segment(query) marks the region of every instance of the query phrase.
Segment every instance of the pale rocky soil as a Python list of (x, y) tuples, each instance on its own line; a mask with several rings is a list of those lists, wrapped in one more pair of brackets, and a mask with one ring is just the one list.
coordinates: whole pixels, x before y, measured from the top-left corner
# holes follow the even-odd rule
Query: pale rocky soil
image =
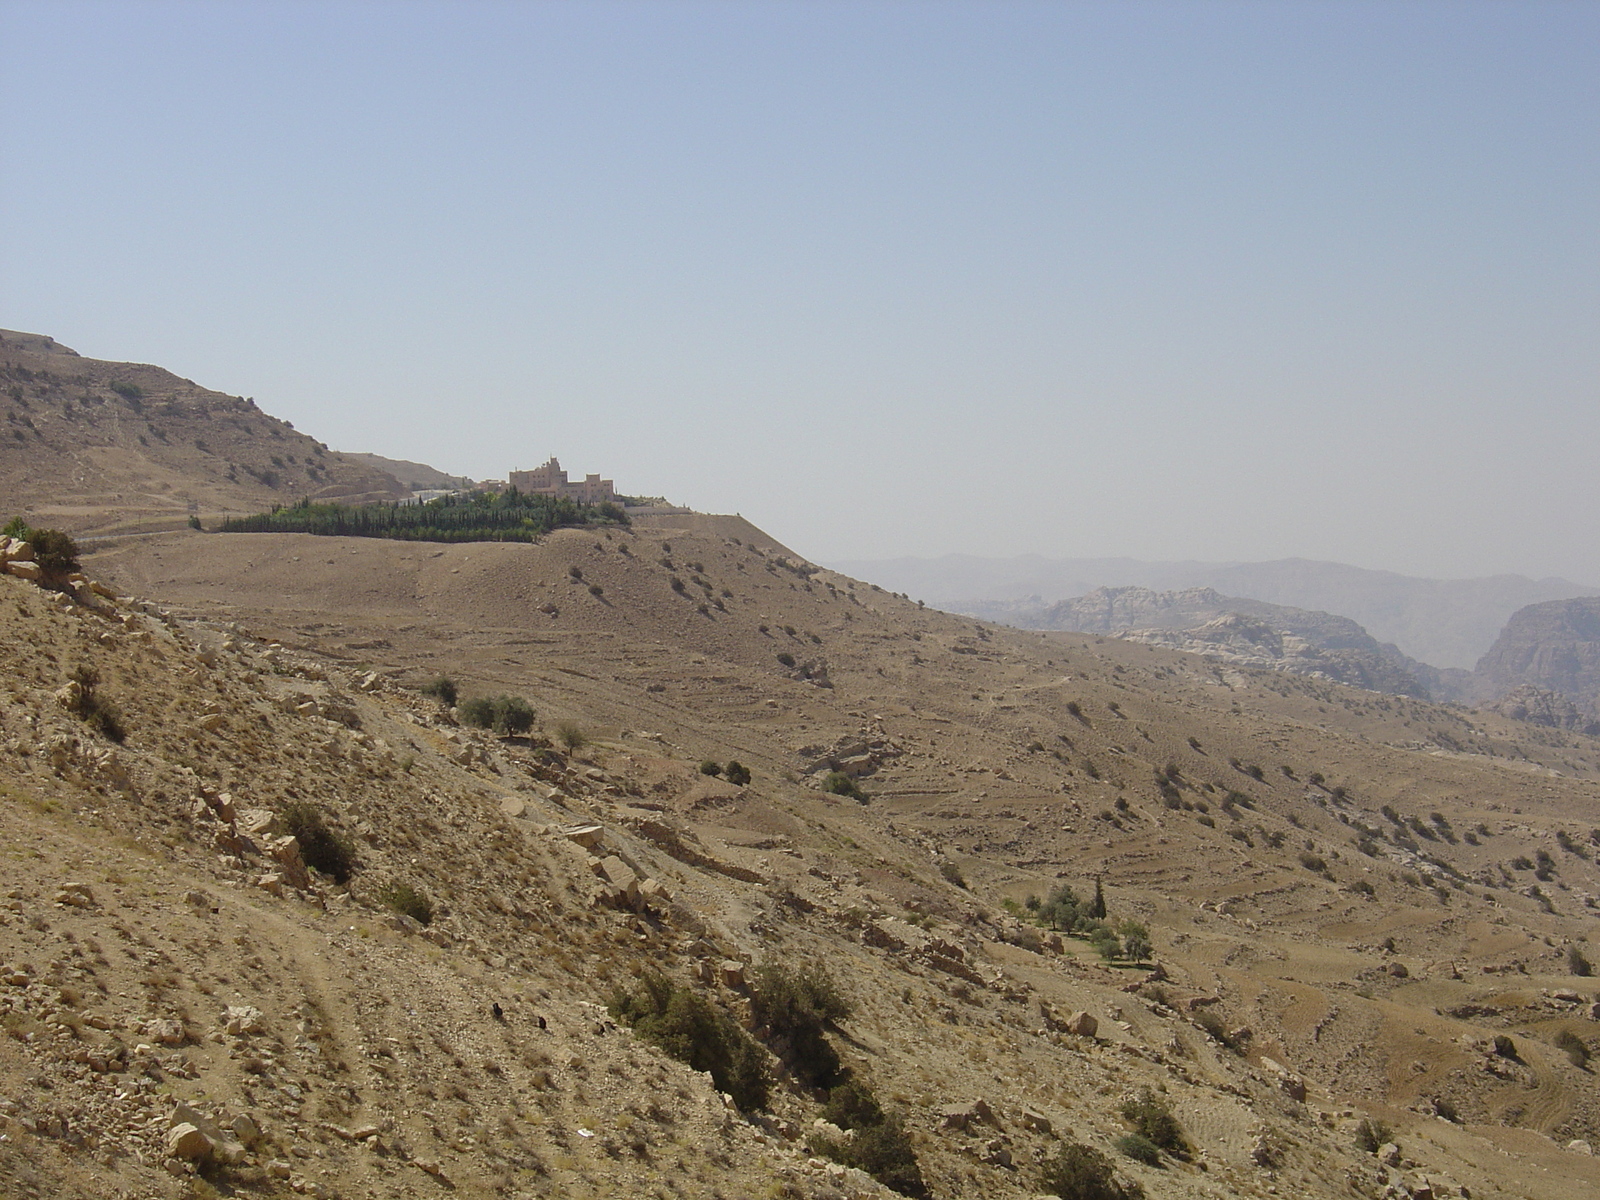
[[(1565, 1028), (1600, 1049), (1596, 981), (1567, 974), (1567, 945), (1584, 948), (1597, 916), (1600, 743), (1582, 736), (1313, 680), (1220, 668), (1192, 656), (1114, 640), (1003, 629), (935, 612), (807, 565), (737, 518), (668, 517), (621, 532), (562, 531), (539, 545), (450, 546), (292, 536), (176, 533), (98, 548), (88, 571), (140, 600), (89, 608), (0, 576), (0, 748), (8, 896), (0, 913), (1, 1195), (724, 1196), (877, 1194), (876, 1186), (811, 1159), (804, 1144), (816, 1099), (780, 1086), (770, 1118), (743, 1119), (699, 1076), (608, 1021), (610, 991), (648, 965), (702, 984), (735, 1014), (747, 1006), (720, 963), (825, 962), (857, 1007), (834, 1038), (847, 1062), (905, 1111), (934, 1196), (1022, 1197), (1038, 1192), (1037, 1162), (1065, 1136), (1110, 1149), (1119, 1097), (1143, 1085), (1163, 1089), (1197, 1149), (1194, 1163), (1120, 1166), (1154, 1197), (1422, 1194), (1561, 1199), (1600, 1192), (1600, 1163), (1568, 1142), (1600, 1139), (1595, 1080), (1551, 1044)], [(1087, 893), (1101, 874), (1112, 914), (1145, 921), (1168, 980), (1101, 964), (1082, 941), (1053, 944), (999, 906), (1064, 881)], [(470, 695), (515, 691), (536, 705), (543, 734), (575, 720), (594, 740), (570, 759), (465, 729), (415, 689), (444, 670)], [(312, 800), (360, 849), (351, 886), (289, 879), (264, 816)], [(130, 729), (121, 747), (97, 737), (55, 699), (77, 665), (94, 665)], [(228, 1163), (169, 1162), (169, 1127), (211, 1121)], [(425, 889), (440, 908), (427, 930), (395, 919), (377, 896), (394, 879)], [(1394, 1125), (1402, 1157), (1390, 1168), (1352, 1143), (1362, 1114)], [(816, 782), (833, 761), (860, 775), (869, 804), (822, 795)], [(1249, 1034), (1234, 1055), (1195, 1023), (1209, 1011)], [(742, 790), (698, 774), (706, 757), (753, 768)], [(939, 1110), (981, 1098), (993, 1120), (951, 1129)], [(1098, 1018), (1093, 1038), (1060, 1028), (1079, 1009)], [(657, 896), (639, 906), (617, 892), (632, 879)], [(1515, 1039), (1516, 1060), (1488, 1051), (1496, 1033)], [(1514, 861), (1550, 855), (1543, 882)], [(590, 849), (563, 831), (600, 825)], [(1171, 801), (1154, 777), (1173, 766)]]

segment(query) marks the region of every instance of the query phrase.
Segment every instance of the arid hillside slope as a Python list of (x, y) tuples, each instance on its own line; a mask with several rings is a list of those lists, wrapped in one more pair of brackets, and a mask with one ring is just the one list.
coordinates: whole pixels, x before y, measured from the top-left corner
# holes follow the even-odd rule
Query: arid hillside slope
[(0, 512), (24, 515), (34, 526), (63, 528), (78, 535), (181, 527), (191, 515), (255, 512), (307, 496), (361, 500), (393, 499), (405, 490), (387, 473), (337, 453), (260, 410), (252, 401), (211, 391), (156, 366), (88, 359), (44, 336), (0, 330)]
[[(64, 643), (36, 662), (13, 727), (46, 744), (18, 783), (79, 837), (149, 839), (136, 825), (166, 811), (162, 886), (193, 878), (312, 928), (322, 908), (252, 889), (259, 866), (229, 867), (193, 845), (194, 794), (229, 792), (235, 806), (277, 809), (299, 794), (363, 839), (364, 865), (347, 890), (318, 884), (322, 905), (354, 905), (356, 937), (325, 958), (328, 992), (356, 1005), (377, 960), (340, 956), (389, 938), (397, 972), (420, 956), (481, 1007), (514, 995), (579, 1038), (585, 1010), (648, 962), (746, 1012), (716, 963), (828, 962), (858, 1006), (837, 1040), (846, 1059), (904, 1111), (934, 1196), (1032, 1196), (1041, 1159), (1065, 1136), (1110, 1149), (1122, 1093), (1161, 1085), (1199, 1157), (1157, 1169), (1118, 1159), (1152, 1196), (1375, 1194), (1421, 1177), (1480, 1196), (1571, 1196), (1600, 1185), (1594, 1159), (1564, 1146), (1600, 1137), (1596, 1089), (1557, 1037), (1594, 1046), (1596, 986), (1570, 971), (1586, 951), (1600, 893), (1594, 827), (1600, 743), (1575, 734), (1098, 637), (1007, 630), (920, 608), (698, 519), (604, 532), (562, 531), (536, 546), (440, 546), (274, 535), (172, 534), (99, 550), (92, 571), (168, 606), (162, 670), (214, 683), (172, 683), (131, 721), (126, 759), (142, 747), (195, 773), (186, 788), (134, 784), (135, 799), (77, 799), (52, 768), (42, 720), (76, 656)], [(601, 1021), (585, 1036), (634, 1056), (604, 1059), (620, 1086), (614, 1103), (575, 1066), (541, 1092), (501, 1058), (482, 1076), (461, 1040), (505, 1028), (458, 998), (434, 1029), (455, 1055), (425, 1060), (431, 1087), (461, 1091), (423, 1124), (401, 1095), (417, 1074), (359, 1087), (348, 1116), (392, 1121), (406, 1151), (470, 1194), (570, 1195), (635, 1185), (709, 1196), (840, 1186), (808, 1166), (803, 1132), (818, 1110), (804, 1088), (780, 1088), (776, 1124), (731, 1119), (715, 1134), (747, 1175), (697, 1175), (695, 1142), (712, 1134), (678, 1115), (625, 1107), (680, 1068)], [(1100, 877), (1113, 915), (1146, 923), (1166, 980), (1101, 961), (1081, 940), (1051, 941), (1000, 907), (1066, 882), (1084, 895)], [(414, 690), (443, 670), (470, 695), (515, 692), (532, 700), (547, 735), (572, 722), (593, 740), (555, 773), (538, 751), (461, 730)], [(609, 907), (584, 854), (566, 861), (560, 827), (600, 823), (607, 846), (673, 897), (660, 911)], [(445, 945), (381, 926), (380, 884), (401, 875), (440, 899)], [(597, 1110), (646, 1138), (646, 1148), (599, 1156), (569, 1126)], [(1403, 1150), (1397, 1168), (1355, 1149), (1352, 1129), (1361, 1115), (1390, 1123)], [(76, 653), (101, 654), (101, 619), (27, 603), (28, 614), (71, 630)], [(332, 1187), (380, 1187), (375, 1161), (350, 1152), (327, 1165)], [(131, 708), (156, 673), (105, 665), (106, 688)], [(696, 763), (735, 757), (754, 771), (742, 788), (699, 774)], [(830, 768), (858, 777), (865, 805), (818, 790)], [(339, 1150), (341, 1136), (285, 1117), (307, 1149)], [(1092, 1039), (1061, 1031), (1073, 1009), (1097, 1016)], [(942, 1113), (982, 1098), (993, 1123)], [(226, 734), (181, 749), (218, 715)], [(356, 711), (359, 732), (314, 714)], [(348, 1016), (341, 1036), (374, 1044)]]

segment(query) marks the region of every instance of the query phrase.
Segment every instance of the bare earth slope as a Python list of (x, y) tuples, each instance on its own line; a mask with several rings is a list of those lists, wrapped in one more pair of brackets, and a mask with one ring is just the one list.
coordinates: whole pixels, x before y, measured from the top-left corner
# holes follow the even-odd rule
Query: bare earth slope
[[(149, 1021), (185, 1012), (185, 1054), (198, 1082), (160, 1066), (170, 1094), (264, 1122), (270, 1138), (227, 1177), (270, 1192), (276, 1163), (338, 1195), (413, 1195), (441, 1174), (460, 1195), (800, 1194), (871, 1188), (809, 1162), (803, 1134), (818, 1108), (804, 1088), (781, 1087), (765, 1124), (725, 1112), (700, 1078), (586, 1009), (649, 963), (744, 1013), (743, 991), (716, 963), (824, 960), (858, 1006), (835, 1039), (846, 1059), (904, 1112), (934, 1196), (1029, 1196), (1040, 1187), (1036, 1162), (1066, 1136), (1110, 1149), (1122, 1093), (1162, 1086), (1198, 1157), (1156, 1169), (1118, 1159), (1152, 1196), (1378, 1194), (1390, 1184), (1556, 1199), (1600, 1187), (1595, 1160), (1564, 1145), (1600, 1136), (1593, 1078), (1554, 1044), (1560, 1032), (1594, 1045), (1595, 984), (1569, 973), (1569, 950), (1583, 954), (1600, 890), (1593, 837), (1600, 744), (1580, 735), (1093, 636), (1003, 629), (920, 608), (697, 518), (625, 531), (564, 531), (535, 546), (442, 546), (272, 535), (177, 534), (104, 547), (91, 570), (170, 608), (168, 621), (61, 610), (15, 580), (0, 611), (28, 652), (5, 711), (18, 879), (6, 955), (32, 964), (11, 1078), (50, 1077), (15, 1121), (78, 1105), (95, 1115), (148, 1074), (134, 1044)], [(273, 897), (254, 885), (271, 861), (216, 838), (221, 793), (239, 810), (310, 798), (359, 841), (362, 865), (350, 884)], [(1100, 876), (1112, 916), (1144, 921), (1167, 979), (1101, 962), (1081, 940), (1052, 942), (999, 907), (1066, 881), (1083, 893)], [(413, 688), (440, 670), (458, 676), (467, 695), (512, 691), (532, 699), (545, 732), (575, 721), (594, 741), (573, 761), (459, 729)], [(131, 1129), (96, 1159), (47, 1120), (8, 1150), (14, 1179), (105, 1178), (158, 1191), (160, 1154)], [(53, 699), (73, 665), (94, 660), (132, 730), (114, 765)], [(395, 877), (423, 886), (443, 908), (428, 933), (386, 927), (379, 893)], [(72, 1067), (82, 1035), (59, 1031), (87, 1007), (129, 1051), (126, 1071)], [(636, 910), (608, 899), (604, 855), (662, 883), (670, 900)], [(1395, 1168), (1355, 1149), (1351, 1128), (1363, 1113), (1394, 1125), (1402, 1153)], [(234, 1002), (271, 1015), (267, 1055), (218, 1026)], [(864, 806), (817, 790), (834, 766), (856, 775), (871, 798)], [(698, 774), (701, 759), (744, 761), (755, 778), (741, 789)], [(587, 820), (603, 826), (601, 846), (585, 853), (559, 830)], [(50, 899), (82, 876), (106, 912)], [(951, 1122), (940, 1110), (976, 1097), (994, 1116)], [(1062, 1032), (1076, 1008), (1099, 1018), (1094, 1038)], [(154, 1093), (145, 1129), (172, 1120)]]
[(257, 408), (252, 401), (211, 391), (156, 366), (90, 360), (44, 336), (0, 330), (0, 513), (24, 515), (33, 526), (63, 528), (80, 535), (178, 527), (192, 515), (255, 512), (304, 497), (357, 501), (395, 498), (406, 491), (387, 473), (337, 453)]

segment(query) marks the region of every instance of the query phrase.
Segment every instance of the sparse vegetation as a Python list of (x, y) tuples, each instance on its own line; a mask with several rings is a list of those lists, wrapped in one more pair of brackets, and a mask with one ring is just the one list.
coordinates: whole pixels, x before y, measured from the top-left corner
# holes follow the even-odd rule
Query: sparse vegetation
[(736, 1021), (694, 988), (676, 985), (655, 971), (646, 971), (633, 989), (614, 992), (609, 1008), (612, 1015), (675, 1058), (700, 1071), (709, 1072), (718, 1090), (727, 1092), (742, 1110), (751, 1111), (766, 1107), (771, 1085), (764, 1052)]
[(830, 794), (851, 798), (860, 803), (866, 803), (869, 797), (849, 775), (842, 771), (836, 770), (828, 772), (823, 781), (823, 790)]
[(1394, 1135), (1392, 1128), (1386, 1123), (1379, 1119), (1364, 1117), (1357, 1124), (1355, 1132), (1355, 1143), (1358, 1148), (1369, 1154), (1376, 1153), (1380, 1147), (1393, 1141)]
[(738, 760), (729, 760), (723, 773), (728, 782), (741, 787), (748, 785), (751, 781), (752, 777), (751, 771)]
[(706, 759), (701, 761), (698, 768), (701, 775), (712, 777), (718, 777), (722, 776), (724, 768), (721, 764), (711, 759)]
[(1142, 1200), (1145, 1192), (1136, 1182), (1118, 1180), (1111, 1162), (1102, 1152), (1081, 1143), (1065, 1142), (1044, 1167), (1041, 1184), (1045, 1192), (1065, 1200)]
[(385, 885), (377, 894), (378, 901), (395, 912), (411, 918), (424, 926), (430, 925), (434, 916), (434, 906), (427, 894), (407, 881), (395, 880)]
[(72, 673), (66, 692), (68, 710), (102, 737), (119, 744), (125, 741), (127, 732), (123, 717), (119, 708), (99, 693), (100, 676), (97, 669), (81, 664)]
[(354, 846), (344, 835), (328, 826), (320, 809), (309, 801), (294, 801), (285, 806), (280, 815), (287, 833), (298, 841), (302, 858), (306, 864), (341, 884), (347, 882), (356, 869), (356, 856)]
[(557, 723), (554, 730), (556, 739), (569, 754), (574, 753), (589, 744), (588, 736), (577, 722), (570, 720), (562, 720)]
[(459, 695), (458, 685), (454, 679), (446, 676), (440, 676), (425, 683), (420, 690), (423, 695), (437, 700), (446, 707), (454, 707), (458, 701)]
[(832, 1088), (820, 1115), (825, 1119), (854, 1135), (843, 1139), (818, 1134), (810, 1140), (814, 1149), (837, 1162), (863, 1170), (886, 1187), (909, 1197), (924, 1197), (929, 1193), (910, 1139), (900, 1114), (884, 1110), (868, 1086), (850, 1077)]
[(460, 705), (459, 712), (462, 721), (471, 726), (489, 729), (503, 737), (523, 734), (532, 728), (536, 718), (535, 712), (525, 699), (510, 695), (471, 698)]
[(850, 1016), (853, 1007), (843, 998), (830, 974), (819, 964), (804, 964), (791, 968), (769, 961), (755, 973), (751, 994), (751, 1011), (757, 1023), (766, 1030), (771, 1045), (793, 1074), (807, 1085), (828, 1087), (839, 1081), (841, 1065), (838, 1054), (825, 1035), (828, 1028)]

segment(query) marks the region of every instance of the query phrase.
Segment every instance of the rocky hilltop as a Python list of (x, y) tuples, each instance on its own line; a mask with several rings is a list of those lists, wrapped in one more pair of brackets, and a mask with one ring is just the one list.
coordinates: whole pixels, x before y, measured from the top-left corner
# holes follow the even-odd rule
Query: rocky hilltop
[(259, 409), (251, 400), (212, 391), (157, 366), (89, 359), (45, 336), (0, 330), (0, 511), (24, 515), (32, 524), (91, 534), (180, 527), (193, 515), (254, 512), (304, 497), (358, 502), (396, 498), (408, 491), (386, 472), (340, 454)]
[(1592, 719), (1600, 709), (1600, 598), (1576, 598), (1527, 606), (1513, 615), (1488, 653), (1480, 660), (1475, 673), (1485, 694), (1497, 697), (1525, 685), (1563, 694)]

